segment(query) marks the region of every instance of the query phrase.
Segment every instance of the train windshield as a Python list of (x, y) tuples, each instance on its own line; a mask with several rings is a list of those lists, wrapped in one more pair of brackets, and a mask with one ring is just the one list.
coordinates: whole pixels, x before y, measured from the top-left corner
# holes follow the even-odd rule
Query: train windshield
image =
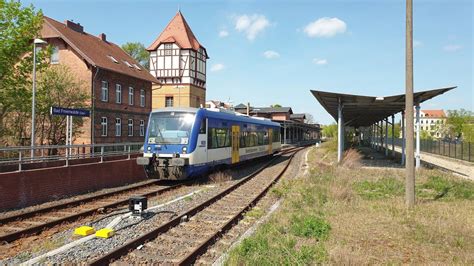
[(192, 126), (195, 119), (195, 113), (177, 112), (160, 112), (158, 113), (153, 113), (150, 119), (149, 127), (148, 132), (149, 133), (148, 140), (148, 144), (188, 144), (190, 139), (191, 131)]

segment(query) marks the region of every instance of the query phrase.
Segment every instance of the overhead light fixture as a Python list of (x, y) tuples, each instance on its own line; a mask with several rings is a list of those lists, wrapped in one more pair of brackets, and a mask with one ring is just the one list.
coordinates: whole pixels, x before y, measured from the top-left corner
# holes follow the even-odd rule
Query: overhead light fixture
[(379, 101), (383, 101), (384, 99), (384, 97), (376, 97), (376, 99), (374, 100)]
[(47, 42), (41, 39), (34, 39), (34, 44), (46, 44)]

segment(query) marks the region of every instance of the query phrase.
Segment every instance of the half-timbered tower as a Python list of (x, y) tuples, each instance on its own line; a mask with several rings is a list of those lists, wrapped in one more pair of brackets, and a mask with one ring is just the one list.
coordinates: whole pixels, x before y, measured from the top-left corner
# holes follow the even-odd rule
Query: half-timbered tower
[(152, 103), (152, 108), (173, 107), (197, 107), (204, 106), (205, 102), (206, 78), (206, 60), (209, 58), (205, 48), (200, 44), (180, 11), (179, 11), (158, 37), (147, 49), (150, 53), (150, 73), (160, 81), (160, 84), (153, 86)]

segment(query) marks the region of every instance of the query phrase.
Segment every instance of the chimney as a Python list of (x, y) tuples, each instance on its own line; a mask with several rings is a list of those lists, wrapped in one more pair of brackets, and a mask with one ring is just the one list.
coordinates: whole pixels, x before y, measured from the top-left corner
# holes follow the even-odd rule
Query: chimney
[(249, 116), (250, 112), (250, 104), (248, 101), (247, 106), (247, 116)]
[(81, 33), (85, 32), (83, 30), (83, 26), (80, 25), (80, 23), (75, 23), (69, 20), (66, 20), (65, 23), (67, 27), (77, 32)]
[(101, 35), (100, 33), (98, 37), (103, 41), (106, 42), (107, 41), (106, 38), (106, 34), (105, 33), (101, 33)]

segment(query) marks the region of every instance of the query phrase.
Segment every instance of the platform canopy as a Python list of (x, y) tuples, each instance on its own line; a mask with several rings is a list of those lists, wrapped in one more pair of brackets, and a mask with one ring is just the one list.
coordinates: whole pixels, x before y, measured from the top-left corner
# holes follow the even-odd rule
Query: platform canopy
[[(338, 112), (339, 102), (342, 103), (342, 109), (344, 120), (344, 125), (356, 127), (363, 126), (369, 126), (390, 116), (405, 110), (405, 94), (385, 97), (380, 97), (356, 95), (338, 93), (314, 90), (310, 91), (318, 101), (335, 120), (338, 121)], [(453, 89), (456, 88), (455, 86), (423, 91), (414, 93), (414, 104), (426, 101)]]

